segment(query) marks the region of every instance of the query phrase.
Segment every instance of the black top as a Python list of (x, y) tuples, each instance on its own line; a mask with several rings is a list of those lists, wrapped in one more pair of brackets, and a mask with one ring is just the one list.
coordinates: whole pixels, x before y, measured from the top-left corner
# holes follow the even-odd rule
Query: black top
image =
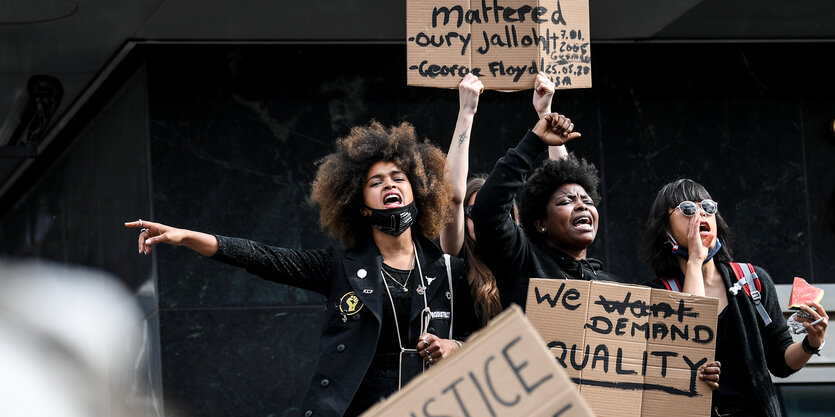
[(722, 410), (745, 409), (752, 400), (756, 398), (754, 387), (745, 379), (747, 374), (744, 362), (736, 358), (733, 342), (735, 329), (732, 324), (733, 320), (729, 319), (728, 309), (726, 308), (719, 314), (716, 335), (716, 342), (715, 359), (721, 363), (721, 371), (719, 389), (713, 394), (712, 405)]
[[(408, 337), (408, 316), (411, 306), (411, 292), (416, 290), (418, 280), (412, 278), (412, 274), (416, 275), (417, 271), (400, 270), (383, 264), (382, 269), (389, 274), (391, 274), (391, 278), (383, 273), (382, 278), (387, 285), (388, 293), (384, 287), (383, 308), (383, 322), (381, 330), (380, 341), (375, 356), (375, 362), (389, 363), (383, 366), (396, 367), (397, 360), (400, 350), (397, 332), (398, 325), (400, 329), (400, 339), (404, 344), (404, 348), (414, 348)], [(392, 281), (392, 279), (404, 284), (408, 291), (404, 291), (403, 287)], [(395, 326), (395, 317), (400, 321)], [(396, 309), (392, 310), (392, 300)], [(390, 292), (391, 300), (387, 297)], [(372, 363), (373, 368), (376, 363)]]
[(513, 221), (510, 215), (515, 197), (533, 168), (537, 156), (547, 150), (547, 145), (536, 135), (529, 130), (519, 144), (498, 161), (477, 195), (472, 211), (475, 232), (483, 259), (496, 277), (503, 307), (507, 307), (513, 302), (525, 308), (529, 278), (566, 278), (623, 282), (618, 278), (604, 272), (602, 261), (590, 258), (577, 261), (551, 246), (530, 241), (520, 226)]
[[(404, 348), (414, 348), (417, 341), (412, 344), (408, 334), (408, 319), (412, 301), (411, 292), (415, 291), (417, 287), (416, 280), (412, 280), (412, 275), (418, 271), (407, 271), (394, 268), (383, 263), (382, 269), (392, 276), (380, 272), (376, 273), (380, 279), (387, 284), (383, 289), (383, 320), (378, 344), (374, 356), (351, 404), (344, 416), (352, 416), (360, 414), (377, 402), (396, 392), (399, 384), (401, 360), (409, 361), (406, 369), (422, 369), (422, 365), (420, 358), (414, 355), (401, 358), (400, 342), (404, 343)], [(418, 374), (407, 371), (403, 371), (403, 383), (407, 382)], [(400, 330), (400, 340), (397, 334), (398, 326)], [(394, 280), (404, 284), (399, 286)], [(390, 292), (391, 299), (387, 298)]]
[[(763, 268), (753, 267), (761, 283), (761, 302), (773, 321), (766, 327), (756, 310), (751, 297), (744, 291), (738, 291), (737, 295), (728, 294), (728, 304), (721, 314), (717, 334), (716, 357), (722, 364), (718, 391), (713, 394), (713, 405), (750, 410), (757, 410), (756, 415), (775, 417), (781, 416), (781, 408), (769, 372), (782, 379), (797, 371), (790, 368), (785, 360), (785, 351), (793, 342), (786, 322), (783, 318), (775, 287), (769, 274)], [(730, 288), (737, 280), (728, 263), (719, 263), (717, 268), (723, 279), (726, 288)], [(655, 279), (644, 284), (656, 288), (666, 289), (661, 279)], [(683, 281), (683, 275), (678, 277)]]

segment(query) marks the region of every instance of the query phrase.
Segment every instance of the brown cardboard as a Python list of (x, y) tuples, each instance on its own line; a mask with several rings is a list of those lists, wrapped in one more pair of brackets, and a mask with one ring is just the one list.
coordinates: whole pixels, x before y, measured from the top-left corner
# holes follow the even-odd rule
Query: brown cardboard
[(513, 306), (492, 320), (489, 325), (471, 337), (457, 353), (437, 364), (393, 395), (364, 413), (364, 417), (382, 416), (427, 417), (432, 415), (457, 416), (526, 416), (571, 417), (594, 416), (591, 410), (577, 392), (568, 377), (545, 347), (542, 339), (518, 307)]
[(539, 331), (554, 357), (578, 386), (581, 395), (598, 416), (668, 416), (673, 409), (677, 416), (705, 416), (710, 414), (711, 392), (707, 384), (696, 379), (698, 366), (713, 361), (718, 304), (716, 299), (633, 285), (591, 281), (551, 279), (532, 279), (529, 286), (526, 313), (534, 327)]
[(406, 42), (407, 46), (407, 85), (449, 88), (455, 88), (466, 73), (471, 72), (479, 76), (486, 89), (505, 90), (532, 89), (537, 72), (542, 71), (553, 81), (558, 89), (591, 87), (590, 37), (588, 0), (407, 0)]

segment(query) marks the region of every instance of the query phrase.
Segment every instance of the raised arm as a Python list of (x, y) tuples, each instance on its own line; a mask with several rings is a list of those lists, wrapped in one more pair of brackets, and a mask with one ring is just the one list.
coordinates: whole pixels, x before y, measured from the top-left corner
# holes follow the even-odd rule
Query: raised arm
[(532, 131), (536, 135), (549, 146), (563, 146), (568, 142), (577, 138), (581, 137), (581, 133), (573, 131), (574, 125), (569, 118), (563, 115), (555, 113), (551, 113), (543, 116), (540, 120), (534, 127)]
[[(533, 105), (540, 120), (547, 114), (551, 113), (551, 107), (552, 101), (555, 91), (555, 84), (541, 71), (537, 76), (535, 80), (533, 96)], [(568, 155), (565, 145), (560, 145), (556, 146), (549, 146), (548, 151), (549, 158), (553, 160), (560, 159)]]
[[(530, 243), (522, 230), (510, 216), (515, 196), (532, 170), (536, 158), (551, 145), (562, 145), (575, 138), (580, 137), (580, 133), (572, 132), (573, 126), (569, 119), (557, 114), (546, 114), (537, 124), (532, 131), (528, 132), (516, 147), (509, 150), (504, 157), (499, 159), (478, 194), (472, 212), (475, 232), (483, 258), (496, 277), (500, 292), (505, 288), (512, 288), (516, 279), (528, 279), (519, 275), (528, 257)], [(505, 295), (501, 295), (505, 305)]]
[(464, 242), (465, 222), (463, 209), (467, 183), (470, 134), (480, 95), (483, 90), (483, 83), (474, 74), (467, 74), (459, 84), (459, 113), (447, 156), (447, 162), (448, 168), (446, 172), (447, 179), (453, 186), (453, 200), (450, 207), (452, 220), (443, 229), (440, 236), (441, 247), (444, 252), (454, 255), (458, 255)]

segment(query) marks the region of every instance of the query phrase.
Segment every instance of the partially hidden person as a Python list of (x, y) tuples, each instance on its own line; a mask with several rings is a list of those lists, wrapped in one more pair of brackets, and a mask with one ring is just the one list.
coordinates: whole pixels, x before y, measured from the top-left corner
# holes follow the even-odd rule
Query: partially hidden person
[[(444, 252), (456, 255), (465, 260), (467, 277), (479, 321), (483, 324), (502, 311), (498, 287), (494, 274), (482, 259), (470, 217), (474, 201), (485, 181), (486, 175), (471, 175), (469, 171), (469, 150), (472, 138), (471, 132), (475, 116), (483, 89), (483, 83), (474, 74), (467, 74), (459, 84), (459, 113), (447, 156), (448, 169), (447, 175), (453, 187), (453, 197), (450, 212), (452, 220), (442, 231), (440, 237), (440, 245)], [(539, 119), (551, 112), (551, 105), (555, 90), (554, 83), (542, 73), (535, 78), (532, 102)], [(548, 152), (551, 159), (559, 159), (566, 156), (567, 152), (564, 145), (549, 146)], [(510, 211), (511, 218), (516, 222), (518, 218), (518, 210), (513, 206)]]

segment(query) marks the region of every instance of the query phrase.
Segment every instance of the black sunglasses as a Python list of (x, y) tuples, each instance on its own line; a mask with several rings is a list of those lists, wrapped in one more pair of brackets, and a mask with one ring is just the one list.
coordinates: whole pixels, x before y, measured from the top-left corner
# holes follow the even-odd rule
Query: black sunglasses
[(464, 213), (466, 217), (471, 219), (472, 221), (472, 214), (471, 216), (473, 205), (466, 205), (468, 206), (464, 206)]
[(680, 210), (682, 214), (689, 217), (695, 215), (700, 205), (702, 209), (706, 214), (711, 215), (718, 213), (718, 203), (710, 199), (705, 199), (698, 203), (690, 201), (683, 201), (676, 207)]

